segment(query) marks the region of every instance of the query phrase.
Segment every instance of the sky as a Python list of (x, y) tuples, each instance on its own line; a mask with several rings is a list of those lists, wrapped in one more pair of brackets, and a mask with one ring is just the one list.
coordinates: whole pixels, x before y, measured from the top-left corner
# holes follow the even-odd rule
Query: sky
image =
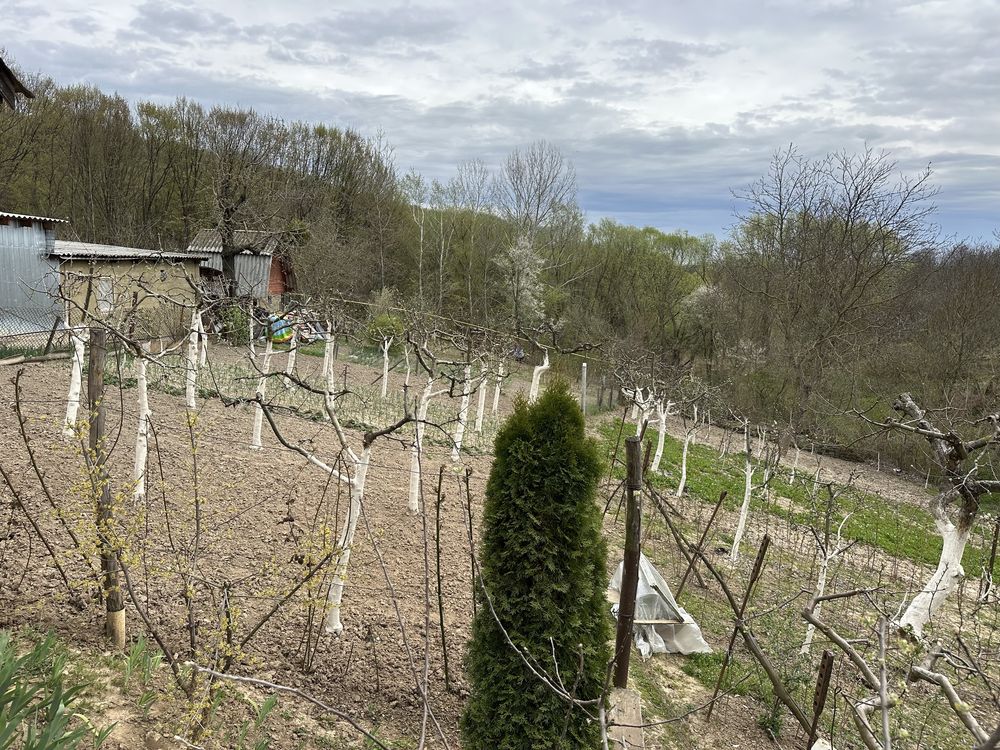
[(733, 195), (764, 173), (774, 152), (793, 143), (808, 157), (869, 148), (890, 150), (901, 171), (913, 175), (929, 165), (938, 188), (936, 221), (945, 237), (989, 240), (1000, 223), (1000, 4), (997, 0), (898, 1), (894, 0), (721, 0), (461, 2), (380, 2), (221, 0), (212, 3), (165, 0), (0, 0), (6, 50), (21, 68), (50, 75), (60, 83), (88, 83), (130, 98), (168, 102), (181, 95), (204, 102), (248, 106), (282, 117), (353, 127), (368, 135), (386, 134), (401, 172), (413, 168), (430, 178), (449, 179), (460, 162), (478, 157), (495, 168), (511, 150), (543, 138), (558, 146), (576, 165), (580, 205), (591, 222), (607, 216), (629, 224), (726, 236), (742, 203)]

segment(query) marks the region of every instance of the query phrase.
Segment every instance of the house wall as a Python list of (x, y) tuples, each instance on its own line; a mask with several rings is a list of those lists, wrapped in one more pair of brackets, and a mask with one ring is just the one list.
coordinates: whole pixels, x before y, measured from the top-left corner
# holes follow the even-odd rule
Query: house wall
[(280, 296), (289, 291), (284, 267), (281, 261), (277, 258), (272, 257), (270, 268), (267, 291), (269, 296)]
[(96, 259), (92, 260), (63, 260), (60, 266), (62, 293), (67, 299), (67, 316), (71, 325), (80, 324), (84, 318), (83, 309), (117, 327), (128, 324), (123, 319), (135, 309), (133, 335), (139, 338), (171, 337), (181, 335), (188, 329), (196, 294), (190, 283), (199, 284), (199, 261), (131, 260)]
[(58, 285), (55, 263), (47, 257), (55, 241), (54, 230), (38, 221), (25, 221), (14, 219), (0, 220), (0, 336), (51, 330), (60, 312), (59, 304), (51, 295)]

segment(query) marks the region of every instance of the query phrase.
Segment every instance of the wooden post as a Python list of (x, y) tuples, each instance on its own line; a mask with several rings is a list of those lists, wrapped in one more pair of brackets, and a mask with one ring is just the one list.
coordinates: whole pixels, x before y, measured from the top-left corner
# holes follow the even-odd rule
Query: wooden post
[(615, 688), (625, 688), (627, 684), (638, 579), (640, 553), (641, 511), (637, 494), (642, 488), (641, 442), (637, 436), (625, 439), (627, 476), (626, 481), (626, 532), (622, 582), (620, 594), (617, 624), (615, 654), (614, 684)]
[(107, 458), (105, 440), (106, 409), (104, 403), (104, 371), (106, 359), (106, 331), (101, 327), (94, 327), (90, 329), (89, 346), (88, 385), (88, 400), (90, 413), (89, 436), (89, 446), (93, 463), (93, 481), (97, 494), (97, 525), (103, 581), (103, 591), (106, 607), (106, 635), (118, 649), (125, 649), (125, 636), (124, 602), (119, 577), (119, 567), (116, 550), (112, 546), (111, 537), (113, 533), (114, 515), (109, 476), (106, 469)]
[(824, 650), (822, 657), (814, 695), (812, 728), (809, 733), (805, 750), (811, 750), (815, 740), (821, 718), (825, 705), (835, 659), (833, 653), (828, 650)]
[(587, 416), (587, 363), (583, 361), (581, 368), (581, 384), (580, 399), (581, 409), (584, 416)]

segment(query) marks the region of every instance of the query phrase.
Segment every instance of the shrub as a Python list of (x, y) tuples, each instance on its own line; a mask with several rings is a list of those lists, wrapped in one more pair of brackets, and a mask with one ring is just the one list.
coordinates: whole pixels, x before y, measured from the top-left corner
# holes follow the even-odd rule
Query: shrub
[(496, 438), (495, 459), (486, 490), (481, 551), (482, 583), (490, 597), (477, 589), (479, 604), (467, 657), (467, 666), (472, 689), (462, 722), (464, 746), (471, 750), (560, 749), (598, 747), (599, 735), (596, 706), (572, 707), (542, 682), (509, 645), (498, 623), (502, 623), (513, 643), (555, 681), (557, 670), (563, 684), (583, 701), (601, 697), (609, 653), (610, 628), (606, 610), (606, 549), (601, 534), (601, 515), (594, 498), (602, 466), (595, 443), (585, 436), (584, 419), (566, 384), (557, 382), (532, 406), (521, 399)]

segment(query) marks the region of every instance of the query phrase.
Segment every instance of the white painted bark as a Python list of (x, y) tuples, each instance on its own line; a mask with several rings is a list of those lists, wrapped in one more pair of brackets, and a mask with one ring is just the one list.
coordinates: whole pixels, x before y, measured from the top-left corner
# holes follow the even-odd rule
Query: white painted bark
[[(827, 554), (822, 553), (821, 560), (814, 597), (819, 598), (823, 597), (825, 593), (830, 560), (832, 559)], [(815, 627), (812, 623), (808, 623), (803, 644), (800, 650), (800, 654), (804, 655), (808, 655), (814, 638)], [(823, 602), (817, 602), (812, 611), (816, 618), (820, 618)]]
[(658, 433), (657, 443), (650, 469), (654, 473), (658, 473), (665, 445), (665, 439), (667, 431), (667, 418), (671, 413), (672, 402), (659, 399), (655, 405), (657, 413)]
[(794, 483), (796, 476), (797, 468), (799, 464), (801, 449), (796, 445), (795, 452), (795, 457), (791, 471), (790, 476), (790, 483)]
[[(266, 376), (269, 371), (271, 356), (273, 352), (273, 341), (268, 337), (261, 365), (261, 374), (258, 379), (256, 394), (259, 399), (263, 399), (266, 392)], [(263, 410), (259, 402), (254, 404), (254, 416), (252, 436), (250, 448), (253, 450), (260, 450), (262, 446), (261, 435), (263, 416)]]
[(346, 582), (352, 547), (358, 521), (361, 514), (367, 475), (370, 462), (371, 446), (367, 446), (356, 461), (351, 461), (354, 465), (354, 474), (350, 483), (350, 504), (338, 542), (338, 553), (334, 569), (333, 579), (328, 596), (328, 609), (325, 626), (326, 632), (333, 635), (340, 635), (344, 629), (341, 618), (342, 599)]
[(138, 418), (133, 471), (134, 499), (136, 503), (141, 503), (145, 497), (145, 481), (147, 466), (148, 444), (148, 432), (151, 413), (148, 401), (147, 374), (147, 359), (145, 355), (148, 346), (143, 344), (143, 350), (136, 359), (138, 414)]
[(322, 368), (323, 377), (325, 378), (328, 371), (331, 367), (332, 361), (333, 335), (331, 332), (332, 326), (328, 320), (326, 327), (326, 331), (324, 333), (324, 354)]
[(474, 431), (477, 435), (482, 433), (485, 412), (488, 370), (484, 363), (481, 368), (481, 372), (478, 387), (478, 397), (476, 417)]
[(433, 377), (429, 377), (421, 394), (416, 413), (416, 422), (414, 432), (414, 440), (411, 446), (411, 461), (408, 500), (408, 510), (412, 513), (419, 512), (420, 489), (421, 479), (421, 455), (425, 425), (429, 404), (434, 394), (433, 388), (435, 382)]
[(63, 435), (69, 438), (75, 437), (76, 423), (81, 399), (82, 377), (85, 343), (85, 329), (74, 328), (69, 331), (73, 348), (71, 363), (71, 374), (68, 394), (67, 407), (63, 430)]
[(394, 337), (383, 337), (381, 347), (383, 358), (381, 396), (384, 401), (387, 397), (388, 389), (389, 367), (389, 351), (393, 343)]
[(544, 372), (550, 368), (550, 363), (548, 350), (543, 350), (544, 355), (542, 364), (534, 367), (530, 386), (528, 399), (529, 403), (533, 403), (538, 399), (541, 378)]
[(186, 386), (185, 390), (186, 408), (193, 410), (197, 407), (196, 398), (196, 383), (198, 364), (198, 310), (193, 311), (185, 363), (185, 378)]
[(467, 423), (470, 399), (471, 381), (471, 367), (466, 364), (463, 374), (463, 389), (455, 432), (453, 436), (453, 445), (451, 457), (452, 461), (456, 462), (460, 460), (462, 446)]
[(294, 333), (289, 343), (288, 355), (286, 361), (285, 374), (283, 378), (286, 387), (292, 387), (292, 382), (287, 376), (294, 374), (297, 355), (297, 336)]
[(492, 414), (495, 418), (498, 415), (499, 405), (504, 374), (504, 369), (503, 362), (500, 362), (498, 366), (492, 405)]
[(911, 627), (917, 636), (922, 635), (924, 627), (930, 622), (964, 575), (962, 560), (965, 548), (971, 532), (972, 522), (957, 527), (942, 512), (936, 520), (936, 525), (942, 537), (943, 547), (937, 568), (920, 593), (916, 595), (905, 612), (899, 623), (901, 627)]
[(737, 527), (729, 559), (734, 563), (738, 561), (741, 542), (745, 531), (752, 493), (752, 481), (754, 472), (749, 429), (749, 423), (745, 423), (745, 491)]
[(207, 363), (208, 343), (208, 337), (204, 326), (204, 322), (202, 313), (198, 311), (197, 318), (197, 322), (200, 342), (199, 359), (199, 368), (205, 367)]
[(682, 497), (686, 485), (687, 473), (687, 461), (690, 444), (694, 438), (697, 431), (698, 421), (698, 411), (697, 406), (694, 406), (693, 424), (686, 433), (683, 445), (682, 452), (681, 477), (676, 492), (676, 497)]

